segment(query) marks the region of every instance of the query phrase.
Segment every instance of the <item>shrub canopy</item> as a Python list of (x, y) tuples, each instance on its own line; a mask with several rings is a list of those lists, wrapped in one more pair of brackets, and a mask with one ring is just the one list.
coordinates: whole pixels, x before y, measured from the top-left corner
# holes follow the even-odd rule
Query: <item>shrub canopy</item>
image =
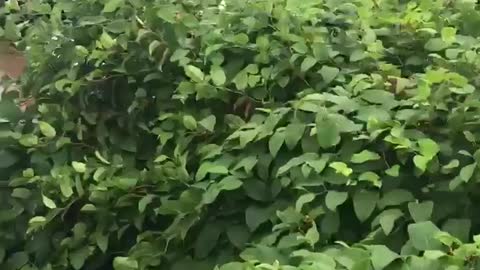
[(479, 269), (480, 242), (479, 189), (479, 182), (480, 72), (480, 11), (474, 0), (258, 0), (254, 1), (180, 0), (91, 0), (25, 1), (9, 0), (0, 12), (0, 34), (28, 56), (28, 69), (20, 81), (22, 91), (4, 93), (0, 105), (0, 268), (8, 270), (126, 270), (185, 269), (334, 270)]

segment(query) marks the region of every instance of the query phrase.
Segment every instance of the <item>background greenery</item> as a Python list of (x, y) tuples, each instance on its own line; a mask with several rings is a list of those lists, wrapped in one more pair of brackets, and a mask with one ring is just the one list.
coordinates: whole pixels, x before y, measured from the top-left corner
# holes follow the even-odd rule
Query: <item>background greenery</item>
[(260, 0), (252, 1), (182, 0), (29, 0), (9, 0), (0, 11), (0, 34), (25, 53), (29, 68), (20, 81), (21, 93), (12, 91), (3, 95), (0, 106), (0, 270), (52, 270), (257, 269), (284, 270), (479, 269), (480, 242), (479, 185), (480, 79), (479, 75), (480, 11), (474, 0)]

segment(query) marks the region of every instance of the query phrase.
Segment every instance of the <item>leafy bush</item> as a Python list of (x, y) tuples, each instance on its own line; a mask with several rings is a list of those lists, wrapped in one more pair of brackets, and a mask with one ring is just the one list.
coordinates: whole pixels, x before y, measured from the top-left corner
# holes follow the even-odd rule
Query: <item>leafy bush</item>
[[(92, 0), (24, 1), (9, 0), (1, 12), (0, 32), (28, 56), (28, 70), (21, 80), (22, 91), (4, 93), (0, 106), (0, 176), (0, 268), (28, 270), (89, 270), (218, 269), (222, 270), (263, 269), (309, 270), (318, 269), (378, 270), (383, 269), (480, 269), (480, 219), (475, 205), (479, 204), (480, 154), (478, 149), (480, 118), (479, 35), (480, 11), (474, 0), (260, 0), (252, 1), (182, 0)], [(25, 113), (17, 107), (24, 103)]]

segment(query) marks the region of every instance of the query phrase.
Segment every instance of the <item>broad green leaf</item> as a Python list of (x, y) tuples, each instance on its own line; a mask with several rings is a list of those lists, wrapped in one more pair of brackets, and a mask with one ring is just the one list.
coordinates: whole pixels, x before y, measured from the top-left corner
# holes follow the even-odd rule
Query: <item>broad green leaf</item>
[(306, 54), (308, 51), (308, 46), (303, 42), (298, 42), (294, 44), (291, 48), (295, 51), (301, 54)]
[(234, 190), (240, 188), (243, 184), (243, 182), (233, 176), (228, 176), (226, 177), (220, 181), (218, 185), (220, 190), (228, 190), (226, 191)]
[(380, 214), (378, 218), (378, 222), (380, 225), (385, 235), (389, 235), (392, 231), (394, 227), (395, 221), (403, 215), (402, 211), (398, 209), (389, 209), (384, 211)]
[(424, 48), (429, 51), (436, 52), (440, 51), (444, 49), (448, 46), (441, 38), (432, 38), (425, 44)]
[(395, 165), (391, 167), (385, 171), (386, 174), (393, 177), (398, 177), (399, 175), (400, 166), (399, 165)]
[(460, 172), (459, 176), (462, 181), (467, 182), (470, 180), (474, 173), (476, 166), (477, 168), (477, 164), (476, 162), (468, 165), (464, 167), (460, 170)]
[(224, 85), (226, 81), (226, 77), (225, 73), (221, 67), (219, 66), (214, 66), (211, 68), (210, 75), (214, 84), (218, 86), (220, 86)]
[(342, 204), (346, 201), (348, 197), (348, 193), (347, 192), (329, 191), (326, 196), (325, 199), (325, 203), (328, 209), (335, 211), (338, 206)]
[(54, 128), (48, 123), (47, 122), (39, 121), (39, 127), (42, 134), (48, 138), (53, 138), (56, 136), (56, 132)]
[(379, 203), (380, 208), (384, 208), (388, 206), (394, 206), (415, 200), (411, 192), (407, 190), (403, 189), (394, 189), (384, 194), (382, 198)]
[(347, 166), (348, 165), (342, 162), (333, 162), (329, 164), (329, 168), (330, 167), (334, 169), (335, 169), (336, 173), (341, 174), (348, 177), (349, 176), (352, 174), (353, 170)]
[(13, 152), (6, 150), (0, 150), (0, 169), (4, 169), (9, 167), (15, 164), (19, 159)]
[(371, 253), (371, 259), (373, 267), (376, 270), (380, 270), (384, 269), (389, 265), (400, 256), (398, 254), (392, 251), (387, 247), (383, 245), (371, 245), (367, 247), (370, 251)]
[(315, 198), (316, 197), (315, 194), (311, 193), (307, 193), (300, 196), (297, 200), (295, 205), (295, 209), (297, 212), (301, 212), (303, 207), (306, 203), (312, 202)]
[(428, 164), (431, 159), (431, 158), (423, 156), (424, 155), (415, 155), (413, 160), (415, 165), (420, 171), (425, 172), (426, 169)]
[(228, 168), (222, 165), (209, 162), (205, 162), (203, 163), (202, 163), (197, 171), (195, 178), (198, 181), (203, 180), (206, 176), (206, 175), (210, 173), (213, 174), (221, 174), (223, 175), (228, 174), (229, 171)]
[(317, 61), (314, 57), (308, 56), (303, 60), (303, 62), (301, 64), (301, 71), (304, 72), (308, 71), (311, 68), (317, 63)]
[(319, 72), (322, 76), (326, 84), (330, 83), (332, 81), (336, 78), (339, 73), (340, 70), (337, 68), (324, 65), (319, 71)]
[(32, 193), (29, 189), (23, 188), (14, 188), (11, 194), (12, 197), (23, 199), (29, 199), (32, 194)]
[(20, 37), (20, 32), (16, 24), (13, 19), (13, 16), (7, 16), (5, 21), (4, 30), (4, 37), (9, 40), (12, 41), (17, 41)]
[(305, 235), (305, 238), (309, 244), (313, 247), (320, 239), (320, 235), (318, 231), (317, 226), (315, 222), (312, 222), (311, 226), (308, 230)]
[(24, 134), (26, 135), (21, 135), (23, 136), (19, 139), (19, 143), (24, 146), (27, 147), (32, 147), (37, 145), (38, 143), (38, 137), (32, 134)]
[(321, 173), (325, 168), (330, 158), (328, 155), (323, 155), (320, 159), (316, 160), (308, 161), (306, 163), (315, 170), (316, 173)]
[(443, 27), (441, 31), (441, 37), (444, 42), (448, 44), (455, 42), (457, 29), (456, 29), (452, 27)]
[(329, 148), (338, 144), (341, 140), (340, 136), (340, 132), (336, 123), (331, 117), (322, 113), (318, 113), (316, 119), (316, 132), (317, 138), (319, 145), (323, 148)]
[(140, 213), (146, 212), (145, 211), (147, 206), (152, 202), (155, 197), (155, 196), (151, 194), (145, 195), (147, 196), (142, 197), (138, 203), (138, 209)]
[(251, 232), (255, 231), (260, 225), (266, 222), (270, 219), (271, 214), (271, 210), (268, 208), (261, 208), (257, 206), (252, 205), (246, 209), (245, 214), (246, 223), (249, 228)]
[(292, 123), (287, 126), (285, 130), (285, 143), (288, 148), (291, 149), (295, 148), (295, 147), (303, 136), (306, 128), (305, 124), (297, 123)]
[(54, 201), (46, 196), (44, 195), (42, 195), (42, 200), (44, 205), (48, 208), (53, 209), (57, 208), (57, 207)]
[(411, 224), (408, 227), (408, 233), (414, 247), (417, 249), (422, 251), (427, 250), (433, 250), (441, 248), (441, 243), (437, 240), (436, 236), (440, 231), (436, 225), (429, 221), (419, 223)]
[(206, 224), (199, 233), (197, 238), (195, 242), (194, 252), (196, 258), (206, 258), (209, 254), (215, 247), (222, 231), (221, 230), (218, 225), (214, 224)]
[(216, 121), (216, 117), (213, 115), (211, 115), (207, 117), (198, 122), (198, 124), (207, 130), (211, 132), (213, 132), (215, 127)]
[[(461, 219), (451, 218), (453, 219), (449, 219), (444, 223), (442, 227), (442, 231), (446, 232), (452, 236), (465, 243), (470, 241), (470, 233), (472, 225), (472, 221), (469, 219), (464, 219), (466, 218)], [(441, 239), (438, 237), (437, 235), (437, 239)]]
[(440, 150), (438, 144), (434, 141), (430, 139), (419, 139), (418, 142), (420, 150), (420, 153), (425, 157), (426, 157), (430, 159), (434, 157), (439, 151)]
[(367, 161), (377, 160), (381, 158), (377, 153), (369, 151), (370, 150), (364, 150), (359, 153), (353, 155), (351, 159), (351, 162), (356, 163), (363, 163)]
[(239, 248), (244, 248), (244, 247), (247, 243), (250, 237), (250, 233), (248, 230), (248, 228), (243, 225), (235, 225), (237, 226), (232, 226), (228, 228), (227, 229), (227, 236), (231, 243), (235, 246)]
[(428, 221), (432, 215), (434, 203), (431, 201), (426, 201), (421, 203), (413, 202), (408, 203), (408, 207), (410, 214), (415, 222), (417, 222)]
[(108, 249), (108, 244), (109, 240), (108, 235), (102, 234), (101, 233), (97, 231), (95, 234), (95, 237), (96, 243), (100, 250), (105, 253)]
[(277, 154), (280, 149), (284, 143), (285, 139), (285, 132), (279, 131), (277, 130), (271, 137), (269, 140), (268, 146), (270, 154), (274, 157), (276, 157)]
[(127, 257), (115, 257), (113, 261), (113, 266), (114, 270), (137, 270), (139, 269), (139, 265), (137, 261), (134, 259)]
[(189, 115), (185, 115), (184, 117), (183, 115), (183, 124), (185, 127), (186, 128), (190, 130), (194, 130), (197, 129), (197, 122), (193, 116)]
[(248, 84), (248, 73), (245, 71), (241, 71), (234, 77), (233, 81), (235, 85), (238, 90), (244, 90), (247, 88)]
[(379, 195), (377, 192), (369, 191), (364, 190), (364, 191), (358, 190), (353, 197), (353, 205), (355, 213), (359, 220), (363, 222), (364, 221), (370, 217), (374, 210), (376, 206), (379, 199)]
[(107, 1), (104, 7), (103, 12), (109, 13), (107, 12), (113, 12), (121, 6), (124, 5), (124, 1), (126, 0), (107, 0)]
[(81, 248), (70, 253), (69, 256), (70, 262), (74, 269), (78, 270), (82, 269), (86, 261), (90, 254), (90, 251), (88, 246), (85, 246)]
[(298, 157), (293, 158), (290, 160), (285, 164), (279, 168), (277, 172), (277, 176), (279, 176), (285, 173), (294, 167), (303, 164), (308, 161), (315, 160), (318, 158), (318, 155), (314, 153), (306, 153)]
[(367, 171), (358, 176), (358, 178), (359, 181), (367, 181), (371, 183), (375, 186), (377, 187), (381, 187), (382, 184), (380, 180), (380, 176), (375, 173), (370, 171)]
[(76, 172), (81, 173), (85, 173), (86, 171), (86, 164), (81, 162), (73, 161), (72, 164), (72, 166)]
[(203, 81), (205, 76), (201, 69), (192, 65), (187, 65), (185, 68), (185, 74), (191, 79), (195, 82), (201, 82)]

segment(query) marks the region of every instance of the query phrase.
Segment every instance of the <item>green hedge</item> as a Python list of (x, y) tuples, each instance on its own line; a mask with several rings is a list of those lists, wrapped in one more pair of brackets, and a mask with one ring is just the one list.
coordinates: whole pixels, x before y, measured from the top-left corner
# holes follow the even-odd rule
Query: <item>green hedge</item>
[[(479, 190), (480, 80), (480, 9), (474, 0), (229, 0), (85, 0), (31, 1), (9, 0), (0, 12), (0, 34), (27, 54), (29, 68), (20, 81), (22, 93), (11, 91), (3, 95), (0, 109), (0, 270), (154, 270), (159, 269), (280, 270), (480, 269), (480, 239)], [(29, 105), (24, 113), (17, 106), (26, 100)]]

